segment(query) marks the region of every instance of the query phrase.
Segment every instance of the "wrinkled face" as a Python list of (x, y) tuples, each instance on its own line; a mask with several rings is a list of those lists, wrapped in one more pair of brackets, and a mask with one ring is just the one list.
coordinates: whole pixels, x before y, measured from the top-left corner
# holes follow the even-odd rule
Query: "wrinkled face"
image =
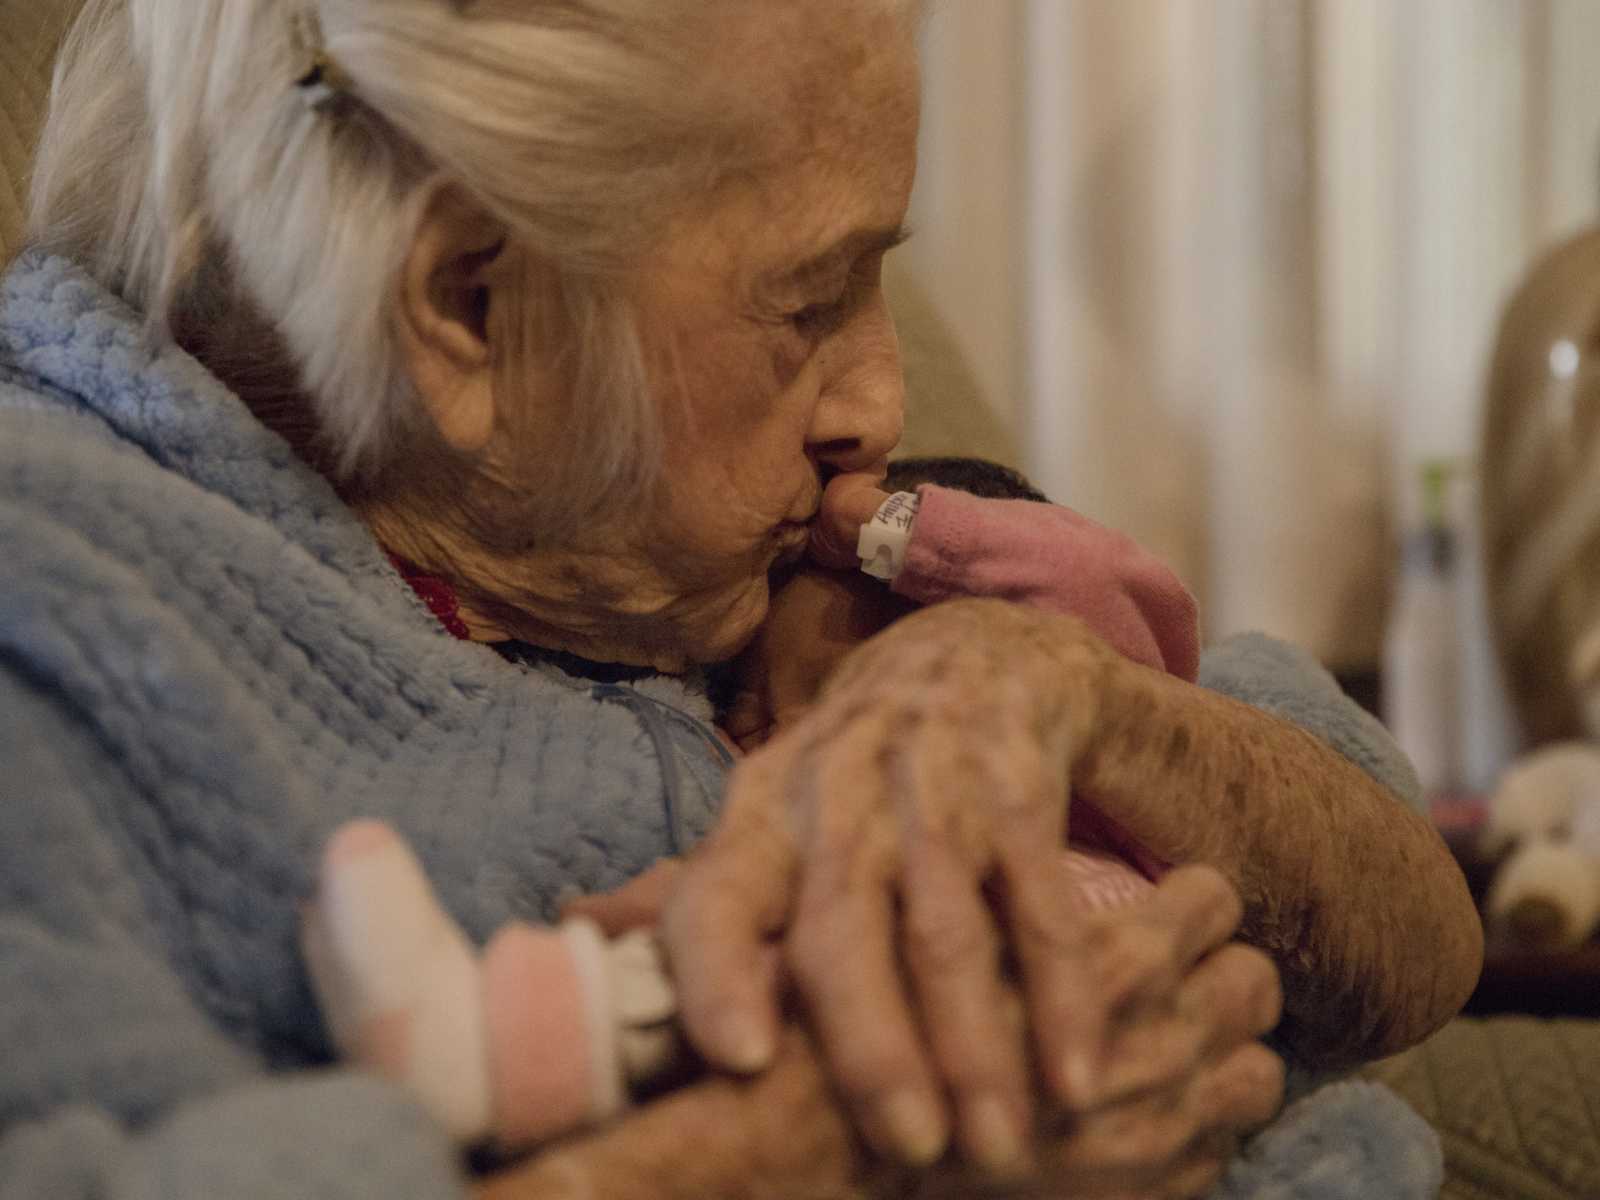
[(727, 84), (766, 115), (759, 165), (680, 220), (641, 272), (640, 323), (666, 435), (664, 492), (637, 541), (662, 594), (673, 599), (671, 619), (688, 656), (705, 662), (729, 656), (752, 635), (768, 608), (767, 572), (777, 559), (799, 555), (826, 475), (874, 467), (898, 441), (902, 423), (903, 388), (895, 334), (880, 286), (882, 256), (899, 238), (915, 169), (919, 81), (911, 36), (869, 0), (823, 0), (788, 6), (749, 6), (762, 19), (729, 34), (731, 43), (707, 60), (742, 64)]

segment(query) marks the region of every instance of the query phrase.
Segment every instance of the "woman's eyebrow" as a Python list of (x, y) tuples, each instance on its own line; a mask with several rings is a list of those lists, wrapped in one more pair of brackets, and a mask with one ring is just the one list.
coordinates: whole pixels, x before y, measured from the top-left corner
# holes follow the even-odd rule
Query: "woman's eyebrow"
[(773, 279), (777, 282), (795, 282), (822, 275), (844, 263), (869, 254), (884, 254), (911, 238), (912, 230), (904, 224), (891, 227), (882, 227), (853, 231), (838, 240), (826, 249), (791, 267), (785, 268), (774, 274)]

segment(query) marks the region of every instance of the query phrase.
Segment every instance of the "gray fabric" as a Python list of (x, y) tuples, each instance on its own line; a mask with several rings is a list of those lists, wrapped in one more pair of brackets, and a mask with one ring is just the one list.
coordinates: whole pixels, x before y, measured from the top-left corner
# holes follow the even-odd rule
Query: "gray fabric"
[(1258, 633), (1238, 635), (1210, 648), (1202, 655), (1198, 683), (1273, 714), (1304, 729), (1332, 746), (1409, 806), (1418, 807), (1421, 790), (1415, 770), (1379, 721), (1346, 697), (1333, 677), (1306, 651)]
[(1289, 1106), (1279, 1119), (1251, 1142), (1235, 1160), (1211, 1200), (1429, 1200), (1438, 1195), (1444, 1168), (1437, 1138), (1421, 1117), (1390, 1089), (1364, 1080), (1331, 1084)]
[[(306, 893), (315, 854), (335, 824), (360, 814), (386, 817), (416, 846), (448, 909), (478, 938), (511, 917), (549, 918), (561, 892), (615, 887), (670, 849), (659, 746), (671, 750), (680, 841), (697, 839), (713, 820), (726, 768), (711, 748), (707, 704), (682, 681), (652, 680), (649, 695), (678, 711), (653, 737), (629, 705), (597, 701), (591, 684), (549, 668), (526, 670), (444, 634), (350, 511), (199, 366), (172, 348), (151, 349), (132, 315), (62, 261), (25, 259), (0, 282), (0, 637), (0, 1126), (0, 1195), (22, 1197), (438, 1197), (456, 1192), (459, 1172), (443, 1134), (396, 1092), (344, 1072), (306, 1073), (329, 1057), (295, 947), (296, 902)], [(74, 1141), (72, 1162), (52, 1158)]]

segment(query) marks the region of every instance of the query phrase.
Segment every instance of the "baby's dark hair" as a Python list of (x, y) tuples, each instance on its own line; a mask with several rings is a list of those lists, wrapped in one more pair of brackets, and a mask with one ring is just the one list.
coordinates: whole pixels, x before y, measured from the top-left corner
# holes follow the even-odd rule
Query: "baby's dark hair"
[(912, 491), (920, 484), (929, 483), (969, 493), (982, 498), (1025, 500), (1048, 503), (1047, 497), (1017, 470), (981, 458), (953, 456), (925, 456), (905, 458), (890, 463), (883, 487), (889, 492)]

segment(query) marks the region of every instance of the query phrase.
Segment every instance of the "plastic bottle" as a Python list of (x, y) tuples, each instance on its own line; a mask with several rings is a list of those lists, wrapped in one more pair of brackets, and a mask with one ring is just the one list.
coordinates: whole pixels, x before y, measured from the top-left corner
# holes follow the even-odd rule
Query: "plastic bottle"
[(1446, 491), (1455, 466), (1447, 461), (1428, 461), (1419, 466), (1423, 523), (1404, 540), (1398, 592), (1386, 634), (1383, 679), (1383, 714), (1392, 734), (1413, 762), (1421, 781), (1424, 800), (1456, 791), (1460, 787), (1462, 763), (1462, 698), (1457, 573), (1459, 550), (1457, 535), (1450, 520)]

